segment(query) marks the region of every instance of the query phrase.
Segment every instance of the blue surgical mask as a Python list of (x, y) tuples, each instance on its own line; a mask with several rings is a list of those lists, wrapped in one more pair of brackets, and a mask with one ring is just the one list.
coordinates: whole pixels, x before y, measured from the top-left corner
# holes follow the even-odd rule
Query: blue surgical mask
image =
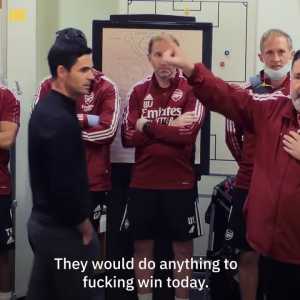
[(290, 63), (287, 64), (281, 68), (277, 70), (274, 70), (266, 66), (264, 67), (264, 71), (267, 76), (272, 80), (280, 80), (284, 78), (290, 70)]

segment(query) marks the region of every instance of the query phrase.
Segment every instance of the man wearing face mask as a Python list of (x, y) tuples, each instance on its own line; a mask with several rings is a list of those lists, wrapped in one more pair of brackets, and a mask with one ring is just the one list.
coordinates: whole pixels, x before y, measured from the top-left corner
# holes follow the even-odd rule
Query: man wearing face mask
[[(239, 252), (239, 274), (241, 295), (243, 300), (254, 300), (260, 296), (255, 294), (257, 294), (258, 277), (258, 262), (259, 256), (250, 246), (246, 240), (246, 230), (243, 209), (244, 204), (247, 197), (253, 171), (254, 156), (256, 145), (256, 138), (254, 134), (244, 129), (229, 119), (226, 119), (226, 142), (228, 147), (239, 166), (238, 172), (236, 176), (236, 185), (233, 194), (233, 206), (230, 215), (229, 223), (225, 236), (226, 245)], [(289, 69), (290, 71), (290, 62), (293, 55), (292, 40), (288, 34), (278, 29), (270, 29), (262, 35), (260, 42), (260, 52), (259, 57), (261, 62), (264, 63), (264, 69), (257, 75), (251, 78), (249, 86), (247, 88), (257, 95), (259, 101), (267, 100), (267, 95), (277, 91), (286, 95), (289, 94), (290, 84)]]

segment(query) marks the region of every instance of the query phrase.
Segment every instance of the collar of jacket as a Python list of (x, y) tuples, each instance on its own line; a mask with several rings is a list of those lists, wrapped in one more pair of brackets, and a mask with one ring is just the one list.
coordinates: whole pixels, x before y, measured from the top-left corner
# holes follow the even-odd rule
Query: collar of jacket
[[(290, 84), (290, 72), (288, 72), (285, 79), (281, 85), (281, 86), (275, 89), (272, 87), (270, 78), (266, 77), (264, 70), (261, 70), (259, 74), (260, 76), (261, 84), (265, 84), (265, 85), (269, 86), (272, 91), (283, 89), (284, 90), (289, 90)], [(289, 91), (288, 92), (289, 94)]]
[(285, 119), (293, 120), (293, 119), (295, 120), (297, 116), (297, 112), (294, 107), (292, 103), (292, 100), (290, 96), (289, 95), (289, 100), (287, 104), (288, 105), (285, 105), (282, 109), (282, 118), (287, 118)]
[(65, 95), (56, 90), (53, 90), (52, 88), (52, 93), (53, 93), (60, 97), (59, 98), (63, 104), (69, 111), (74, 112), (76, 109), (76, 100)]

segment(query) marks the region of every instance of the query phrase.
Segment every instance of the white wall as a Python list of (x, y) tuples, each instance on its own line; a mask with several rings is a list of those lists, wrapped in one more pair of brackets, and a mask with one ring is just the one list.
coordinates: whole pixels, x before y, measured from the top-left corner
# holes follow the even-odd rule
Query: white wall
[(37, 82), (49, 75), (49, 70), (47, 61), (47, 57), (48, 51), (55, 37), (55, 33), (59, 27), (59, 15), (58, 17), (59, 1), (57, 0), (50, 0), (52, 1), (44, 0), (37, 0), (37, 19), (36, 21), (37, 25), (36, 32), (37, 36), (36, 40), (37, 62)]
[(108, 19), (111, 14), (117, 14), (118, 4), (117, 0), (107, 1), (88, 0), (84, 2), (83, 1), (65, 0), (64, 1), (54, 0), (49, 1), (45, 0), (39, 0), (37, 3), (37, 76), (37, 82), (49, 75), (49, 71), (47, 61), (47, 57), (48, 51), (55, 37), (55, 32), (60, 29), (68, 27), (74, 27), (82, 30), (86, 34), (90, 47), (92, 44), (92, 23), (93, 19), (104, 20)]
[(2, 6), (0, 9), (0, 83), (5, 81), (6, 73), (6, 44), (7, 30), (6, 23), (7, 25), (6, 19), (7, 17), (6, 0), (2, 0)]
[(92, 38), (92, 20), (108, 20), (110, 15), (118, 13), (118, 6), (119, 4), (117, 0), (86, 0), (84, 1), (64, 0), (59, 2), (59, 28), (72, 27), (76, 27), (82, 30), (87, 36), (88, 40), (91, 46)]
[(45, 0), (39, 0), (37, 3), (37, 47), (37, 75), (38, 81), (49, 75), (48, 65), (46, 60), (48, 51), (55, 37), (55, 32), (60, 29), (68, 27), (74, 27), (83, 31), (86, 35), (90, 46), (92, 45), (92, 20), (107, 20), (111, 14), (116, 14), (118, 10), (118, 1), (116, 0), (105, 1), (93, 0), (80, 1), (76, 0), (65, 0), (61, 1), (57, 0), (53, 0), (49, 1)]
[(36, 0), (8, 0), (8, 12), (15, 9), (25, 9), (25, 21), (15, 22), (8, 21), (7, 30), (7, 77), (11, 87), (15, 89), (15, 81), (18, 82), (22, 92), (21, 99), (21, 125), (17, 140), (16, 167), (16, 199), (18, 202), (16, 213), (17, 226), (16, 227), (16, 273), (15, 278), (18, 295), (24, 295), (27, 289), (27, 281), (23, 278), (28, 278), (31, 267), (31, 259), (32, 255), (28, 245), (26, 230), (26, 224), (31, 207), (27, 155), (27, 127), (32, 96), (35, 90), (36, 74)]

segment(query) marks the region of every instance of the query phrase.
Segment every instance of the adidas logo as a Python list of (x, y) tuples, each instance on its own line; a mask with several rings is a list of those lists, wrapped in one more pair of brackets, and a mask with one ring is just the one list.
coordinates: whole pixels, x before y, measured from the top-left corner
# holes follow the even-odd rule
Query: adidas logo
[(144, 98), (143, 103), (143, 108), (147, 109), (152, 107), (153, 105), (153, 96), (152, 98), (151, 94), (149, 94)]
[(14, 240), (12, 228), (8, 228), (6, 229), (5, 230), (7, 234), (8, 238), (8, 239), (6, 243), (8, 245), (12, 244), (13, 242), (14, 244), (15, 238)]
[(128, 219), (126, 219), (124, 223), (124, 227), (126, 231), (129, 227), (130, 225), (130, 224)]
[(189, 231), (189, 234), (193, 234), (195, 230), (195, 225), (192, 225)]
[(152, 98), (151, 94), (148, 94), (144, 99), (144, 100), (149, 101), (153, 101), (153, 96)]
[(9, 245), (13, 243), (14, 243), (15, 240), (14, 239), (11, 235), (9, 238), (10, 239), (8, 239), (6, 244)]

